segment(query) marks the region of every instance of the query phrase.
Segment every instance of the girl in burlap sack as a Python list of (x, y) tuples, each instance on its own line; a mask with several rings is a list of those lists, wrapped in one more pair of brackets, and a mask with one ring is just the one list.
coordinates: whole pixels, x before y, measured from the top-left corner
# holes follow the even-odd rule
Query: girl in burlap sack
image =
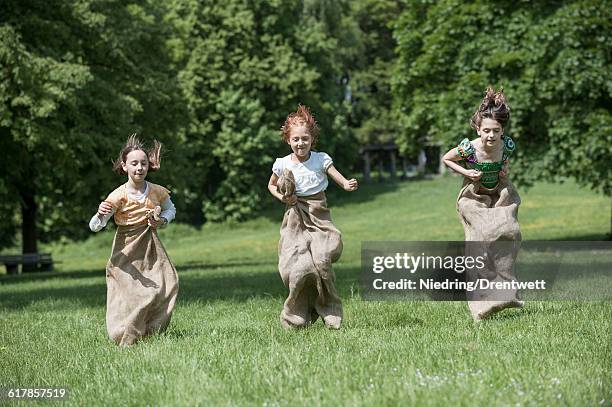
[(320, 315), (328, 328), (339, 329), (343, 316), (342, 305), (334, 286), (335, 276), (331, 265), (340, 258), (342, 250), (341, 232), (332, 223), (324, 192), (328, 185), (327, 174), (346, 191), (354, 191), (359, 187), (356, 179), (347, 180), (334, 166), (331, 157), (323, 152), (310, 151), (316, 143), (319, 132), (318, 124), (307, 107), (299, 105), (297, 111), (290, 114), (282, 127), (282, 139), (291, 147), (292, 153), (275, 161), (268, 186), (269, 192), (286, 206), (283, 220), (280, 231), (280, 239), (278, 248), (279, 262), (279, 271), (284, 285), (290, 290), (280, 316), (281, 325), (286, 328), (305, 327), (315, 322)]
[(165, 330), (169, 324), (178, 291), (178, 275), (157, 235), (157, 228), (164, 227), (174, 219), (176, 211), (167, 189), (144, 180), (148, 172), (157, 171), (160, 167), (160, 156), (161, 144), (155, 140), (153, 149), (146, 150), (134, 134), (128, 140), (114, 164), (114, 170), (121, 175), (127, 175), (127, 182), (116, 189), (99, 205), (97, 214), (93, 216), (90, 222), (90, 230), (97, 232), (104, 228), (113, 214), (117, 228), (111, 255), (106, 267), (107, 300), (106, 324), (109, 337), (119, 345), (131, 345), (144, 336)]
[[(486, 268), (479, 270), (471, 270), (466, 277), (471, 280), (483, 278), (494, 282), (515, 280), (513, 272), (514, 262), (520, 246), (521, 236), (518, 220), (518, 210), (521, 200), (515, 188), (508, 178), (510, 156), (515, 150), (515, 144), (509, 136), (504, 134), (510, 119), (510, 109), (507, 103), (502, 88), (497, 93), (489, 86), (483, 100), (471, 118), (470, 125), (477, 133), (478, 137), (470, 141), (466, 138), (444, 155), (443, 160), (447, 166), (465, 177), (463, 185), (457, 199), (457, 210), (464, 228), (466, 243), (466, 255), (486, 256)], [(524, 306), (516, 290), (478, 290), (468, 293), (468, 304), (474, 320), (481, 320), (505, 308)]]

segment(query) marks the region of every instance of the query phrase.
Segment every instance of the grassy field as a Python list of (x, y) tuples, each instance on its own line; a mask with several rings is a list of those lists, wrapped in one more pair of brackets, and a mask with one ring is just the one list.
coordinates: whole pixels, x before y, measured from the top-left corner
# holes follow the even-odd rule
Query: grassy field
[[(60, 262), (57, 273), (0, 277), (0, 385), (27, 387), (66, 387), (71, 393), (67, 405), (377, 405), (612, 405), (611, 302), (528, 302), (523, 310), (509, 310), (476, 325), (463, 302), (365, 302), (359, 296), (360, 242), (367, 240), (462, 240), (463, 233), (453, 204), (461, 181), (455, 176), (415, 182), (364, 186), (351, 195), (330, 187), (329, 199), (334, 221), (343, 233), (345, 249), (341, 261), (336, 264), (337, 286), (344, 303), (345, 323), (340, 331), (326, 330), (320, 321), (307, 330), (284, 331), (277, 320), (286, 293), (276, 270), (276, 246), (283, 207), (279, 205), (253, 220), (241, 225), (214, 225), (198, 230), (176, 223), (159, 233), (180, 274), (180, 294), (171, 325), (165, 334), (148, 338), (131, 348), (118, 348), (105, 336), (105, 268), (114, 232), (104, 231), (82, 243), (46, 246)], [(570, 183), (562, 185), (541, 184), (522, 194), (520, 220), (524, 240), (603, 240), (610, 231), (610, 200)]]

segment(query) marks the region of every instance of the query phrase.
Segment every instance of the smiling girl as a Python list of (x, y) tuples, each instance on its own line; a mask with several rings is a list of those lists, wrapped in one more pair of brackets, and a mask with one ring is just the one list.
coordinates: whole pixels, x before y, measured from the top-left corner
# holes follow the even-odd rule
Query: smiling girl
[[(509, 158), (515, 150), (515, 143), (505, 132), (510, 119), (510, 109), (507, 103), (502, 88), (497, 93), (489, 86), (484, 98), (470, 120), (470, 125), (476, 132), (479, 137), (472, 140), (465, 138), (457, 147), (453, 148), (444, 155), (443, 160), (447, 166), (465, 177), (463, 186), (457, 199), (457, 210), (464, 228), (466, 244), (466, 255), (471, 254), (476, 256), (486, 254), (487, 267), (468, 277), (477, 278), (485, 278), (491, 281), (510, 281), (515, 280), (513, 272), (514, 262), (520, 246), (521, 234), (518, 222), (518, 208), (521, 202), (519, 195), (508, 178)], [(501, 292), (486, 290), (479, 290), (468, 293), (468, 304), (474, 320), (481, 320), (504, 308), (524, 306), (516, 290), (508, 290)]]
[(176, 211), (166, 188), (146, 181), (147, 174), (160, 169), (160, 158), (161, 144), (155, 140), (153, 149), (147, 150), (133, 134), (127, 141), (114, 164), (114, 170), (121, 175), (127, 175), (127, 182), (116, 189), (99, 205), (98, 212), (92, 218), (89, 225), (92, 231), (97, 232), (104, 228), (113, 214), (117, 229), (112, 248), (112, 253), (106, 268), (107, 294), (107, 304), (106, 323), (109, 337), (119, 345), (131, 345), (144, 336), (165, 330), (169, 324), (178, 291), (178, 276), (157, 234), (157, 228), (166, 226), (174, 218)]
[(347, 180), (335, 167), (330, 156), (323, 152), (312, 151), (318, 137), (319, 126), (307, 107), (300, 105), (296, 111), (288, 116), (282, 128), (282, 139), (290, 146), (292, 153), (275, 161), (268, 185), (271, 194), (286, 205), (285, 213), (281, 227), (278, 250), (279, 260), (279, 270), (284, 284), (290, 290), (280, 316), (281, 324), (286, 328), (305, 327), (315, 322), (320, 315), (328, 328), (339, 329), (343, 316), (342, 305), (334, 285), (335, 277), (331, 265), (338, 260), (342, 251), (341, 233), (332, 222), (326, 200), (325, 191), (328, 185), (327, 174), (346, 191), (354, 191), (359, 187), (356, 179)]

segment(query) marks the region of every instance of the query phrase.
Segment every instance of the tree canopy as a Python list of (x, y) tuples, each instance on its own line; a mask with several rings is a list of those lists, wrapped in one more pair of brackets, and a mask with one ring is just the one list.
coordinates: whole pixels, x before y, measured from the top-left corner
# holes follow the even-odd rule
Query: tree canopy
[(124, 180), (111, 172), (111, 163), (129, 134), (137, 133), (146, 140), (159, 139), (164, 145), (161, 171), (151, 175), (151, 180), (169, 187), (178, 210), (176, 220), (196, 225), (209, 221), (244, 220), (257, 211), (267, 197), (266, 186), (274, 159), (290, 152), (279, 136), (283, 120), (300, 103), (310, 106), (322, 129), (317, 148), (329, 153), (343, 172), (359, 169), (358, 148), (369, 143), (394, 140), (408, 156), (414, 154), (426, 140), (449, 148), (472, 134), (467, 122), (488, 85), (503, 86), (512, 108), (511, 126), (506, 132), (517, 141), (518, 151), (513, 161), (512, 178), (526, 185), (536, 180), (570, 178), (612, 195), (611, 167), (608, 162), (612, 146), (610, 39), (611, 1), (578, 0), (537, 2), (361, 0), (271, 0), (259, 2), (198, 0), (128, 0), (3, 1), (0, 6), (0, 204), (0, 248), (13, 245), (21, 228), (24, 252), (37, 251), (36, 242), (66, 237), (81, 238), (88, 235), (87, 222), (101, 200)]
[(0, 149), (5, 155), (0, 164), (0, 192), (3, 211), (0, 244), (6, 246), (13, 242), (18, 223), (22, 224), (24, 251), (34, 252), (37, 239), (50, 240), (62, 235), (76, 238), (85, 235), (84, 223), (113, 180), (110, 171), (110, 158), (130, 132), (138, 131), (147, 134), (154, 134), (163, 140), (176, 121), (169, 119), (176, 105), (173, 74), (167, 69), (168, 60), (163, 49), (166, 28), (157, 23), (161, 20), (159, 10), (151, 3), (144, 1), (125, 4), (120, 1), (76, 1), (26, 2), (8, 0), (2, 3), (2, 19), (0, 25)]
[(394, 34), (397, 42), (397, 63), (393, 84), (396, 111), (399, 116), (402, 130), (397, 139), (405, 152), (429, 137), (450, 148), (465, 137), (475, 137), (469, 126), (469, 118), (482, 98), (487, 84), (503, 87), (512, 109), (510, 128), (506, 131), (517, 142), (518, 152), (512, 161), (512, 179), (528, 185), (537, 180), (558, 180), (564, 177), (575, 177), (580, 183), (612, 195), (612, 166), (609, 161), (612, 150), (612, 117), (610, 113), (612, 89), (611, 48), (612, 3), (596, 0), (525, 2), (462, 1), (444, 0), (433, 2), (409, 3), (396, 22)]

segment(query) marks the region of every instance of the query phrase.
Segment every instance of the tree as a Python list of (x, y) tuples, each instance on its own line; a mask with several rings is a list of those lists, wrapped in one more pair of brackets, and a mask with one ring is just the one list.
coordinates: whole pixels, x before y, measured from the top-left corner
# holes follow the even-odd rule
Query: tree
[(352, 105), (350, 126), (360, 144), (366, 144), (380, 142), (386, 142), (395, 138), (399, 129), (392, 107), (391, 78), (396, 57), (395, 53), (396, 43), (393, 37), (393, 23), (403, 8), (403, 2), (399, 0), (360, 0), (351, 2), (351, 20), (356, 26), (358, 41), (349, 47), (353, 50), (348, 68), (349, 85), (351, 94)]
[[(10, 158), (0, 162), (0, 181), (1, 207), (9, 217), (3, 219), (1, 245), (12, 245), (20, 217), (24, 253), (36, 252), (38, 239), (50, 240), (62, 235), (73, 237), (83, 236), (86, 230), (84, 226), (99, 201), (117, 180), (111, 179), (110, 160), (128, 134), (137, 130), (163, 138), (167, 137), (175, 120), (166, 120), (179, 110), (166, 106), (173, 106), (172, 78), (165, 69), (162, 30), (158, 24), (160, 14), (153, 2), (143, 1), (55, 1), (49, 2), (8, 0), (2, 3), (2, 22), (0, 26), (0, 150)], [(19, 210), (21, 217), (10, 216)]]
[(537, 180), (560, 180), (570, 177), (608, 195), (612, 195), (612, 167), (609, 162), (612, 151), (612, 117), (610, 113), (612, 88), (610, 36), (612, 21), (610, 1), (579, 0), (571, 1), (521, 2), (463, 1), (446, 0), (437, 2), (408, 3), (396, 24), (394, 35), (397, 42), (398, 60), (393, 85), (395, 110), (401, 118), (402, 133), (398, 140), (405, 151), (426, 137), (433, 137), (449, 148), (465, 137), (474, 136), (467, 123), (487, 85), (503, 86), (511, 107), (511, 126), (506, 132), (516, 140), (518, 148), (512, 164), (512, 179), (528, 186)]
[(261, 203), (274, 158), (287, 154), (288, 149), (281, 140), (280, 128), (287, 114), (296, 109), (299, 102), (308, 105), (316, 115), (323, 130), (318, 147), (327, 151), (340, 163), (346, 163), (356, 149), (350, 139), (347, 124), (347, 108), (344, 97), (343, 68), (338, 26), (347, 10), (346, 2), (319, 0), (280, 0), (265, 2), (247, 2), (231, 0), (225, 2), (192, 0), (169, 2), (166, 20), (174, 29), (174, 34), (169, 41), (184, 100), (189, 112), (189, 119), (182, 127), (180, 148), (190, 165), (190, 177), (181, 193), (188, 198), (186, 205), (190, 223), (228, 219), (243, 220), (253, 213)]
[(165, 143), (163, 171), (151, 175), (152, 179), (173, 189), (179, 220), (197, 224), (207, 221), (246, 218), (259, 206), (274, 157), (287, 154), (278, 131), (286, 115), (302, 103), (311, 106), (324, 130), (318, 147), (332, 153), (339, 166), (352, 161), (356, 148), (347, 125), (349, 109), (345, 96), (346, 63), (353, 34), (348, 16), (349, 2), (324, 0), (278, 0), (267, 2), (226, 2), (185, 0), (160, 3), (152, 0), (110, 1), (91, 0), (46, 2), (8, 0), (2, 3), (0, 33), (0, 148), (13, 159), (0, 162), (0, 209), (6, 214), (0, 222), (0, 248), (12, 245), (21, 222), (24, 252), (36, 252), (38, 240), (47, 241), (63, 236), (77, 239), (88, 234), (85, 224), (100, 200), (119, 183), (110, 170), (110, 163), (127, 136), (135, 131), (147, 139), (155, 138)]

